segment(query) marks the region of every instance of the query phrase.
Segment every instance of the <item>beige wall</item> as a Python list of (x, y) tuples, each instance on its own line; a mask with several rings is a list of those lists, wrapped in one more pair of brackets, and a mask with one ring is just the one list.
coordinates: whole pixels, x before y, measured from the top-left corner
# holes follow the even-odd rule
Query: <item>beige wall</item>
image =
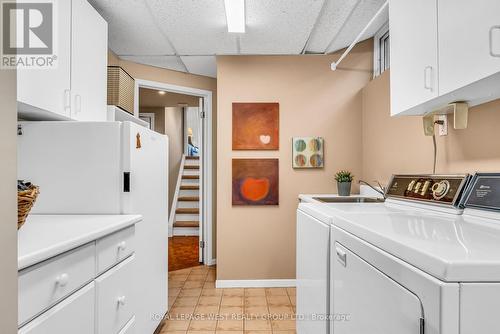
[[(213, 114), (212, 119), (213, 138), (212, 142), (213, 180), (213, 190), (212, 194), (213, 198), (213, 236), (212, 241), (214, 246), (216, 241), (216, 230), (217, 226), (216, 215), (216, 203), (217, 183), (216, 179), (217, 161), (217, 119), (216, 115), (217, 105), (217, 79), (175, 71), (135, 63), (119, 59), (111, 50), (108, 54), (108, 64), (120, 66), (126, 70), (131, 76), (135, 78), (183, 86), (190, 87), (212, 91), (212, 110)], [(217, 248), (213, 247), (213, 252), (212, 257), (215, 258)]]
[(154, 131), (159, 132), (157, 133), (165, 134), (165, 108), (163, 107), (141, 107), (143, 106), (139, 107), (139, 112), (142, 113), (153, 113), (155, 116), (154, 127)]
[(182, 159), (183, 149), (183, 113), (182, 108), (175, 107), (164, 108), (164, 123), (165, 133), (169, 138), (169, 208), (172, 208), (172, 204), (179, 172), (180, 164)]
[(0, 154), (1, 158), (0, 171), (0, 265), (2, 272), (0, 279), (0, 332), (8, 334), (17, 333), (17, 216), (16, 181), (17, 177), (16, 164), (16, 142), (17, 138), (16, 133), (17, 114), (16, 109), (16, 71), (0, 70)]
[[(280, 279), (295, 278), (295, 217), (298, 193), (322, 192), (329, 193), (336, 191), (333, 174), (340, 169), (350, 169), (356, 176), (361, 174), (361, 122), (362, 106), (361, 91), (372, 76), (372, 41), (367, 41), (358, 45), (335, 73), (330, 70), (330, 63), (340, 55), (326, 56), (217, 56), (218, 78), (218, 120), (217, 131), (218, 135), (217, 216), (217, 279)], [(280, 205), (268, 207), (231, 207), (231, 159), (240, 157), (279, 157), (280, 181)], [(232, 151), (231, 145), (232, 125), (232, 102), (280, 102), (280, 151)], [(294, 170), (291, 166), (291, 140), (293, 136), (321, 136), (325, 138), (325, 168), (318, 170)]]
[[(389, 73), (387, 72), (368, 84), (363, 90), (363, 145), (363, 177), (368, 181), (377, 179), (384, 183), (388, 181), (392, 173), (432, 173), (433, 157), (433, 150), (432, 137), (424, 137), (421, 117), (390, 117), (390, 86)], [(437, 173), (457, 173), (481, 171), (500, 171), (500, 132), (498, 128), (500, 124), (500, 99), (486, 104), (471, 108), (469, 112), (469, 127), (465, 130), (454, 130), (452, 124), (452, 117), (449, 118), (450, 124), (448, 136), (437, 137), (438, 147)]]

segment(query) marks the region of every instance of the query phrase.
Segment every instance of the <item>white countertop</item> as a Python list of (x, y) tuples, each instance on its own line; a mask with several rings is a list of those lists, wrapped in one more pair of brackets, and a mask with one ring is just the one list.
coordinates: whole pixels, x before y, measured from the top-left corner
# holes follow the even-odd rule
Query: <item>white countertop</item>
[(411, 208), (405, 209), (392, 207), (385, 204), (300, 204), (299, 208), (325, 222), (329, 219), (329, 223), (369, 243), (439, 279), (450, 282), (500, 281), (500, 219), (490, 219), (420, 210)]
[(142, 216), (138, 215), (30, 215), (25, 223), (18, 232), (18, 271), (57, 255), (75, 248), (135, 224), (142, 220)]

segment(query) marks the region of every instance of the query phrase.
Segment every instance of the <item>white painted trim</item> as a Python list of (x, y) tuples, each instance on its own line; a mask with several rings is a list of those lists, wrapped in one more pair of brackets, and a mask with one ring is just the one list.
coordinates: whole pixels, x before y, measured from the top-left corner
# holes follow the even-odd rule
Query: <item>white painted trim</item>
[(216, 280), (216, 288), (266, 288), (289, 287), (296, 287), (296, 279), (264, 279), (262, 280)]
[(216, 265), (216, 259), (214, 258), (215, 259), (212, 259), (206, 264), (210, 266)]
[[(373, 79), (381, 74), (380, 61), (381, 63), (380, 50), (380, 40), (388, 31), (389, 33), (389, 24), (387, 21), (379, 30), (374, 36), (374, 46), (373, 61), (374, 67), (373, 65), (374, 70)], [(389, 51), (388, 49), (387, 52)]]
[[(150, 130), (155, 131), (155, 113), (144, 112), (140, 112), (139, 115), (139, 120), (143, 121), (143, 122), (147, 123), (147, 124), (150, 128)], [(149, 117), (151, 121), (150, 123), (146, 121), (140, 119), (141, 116)]]
[(212, 171), (213, 167), (212, 152), (213, 152), (212, 141), (213, 132), (212, 125), (213, 113), (215, 112), (212, 108), (212, 91), (188, 87), (169, 84), (141, 79), (135, 79), (134, 97), (138, 97), (134, 99), (134, 115), (139, 115), (139, 89), (140, 87), (167, 91), (182, 94), (192, 95), (204, 98), (204, 110), (206, 113), (205, 121), (206, 129), (203, 134), (203, 141), (206, 143), (204, 155), (205, 163), (202, 163), (202, 173), (207, 176), (203, 178), (203, 186), (206, 191), (207, 196), (203, 196), (203, 212), (203, 217), (202, 221), (205, 244), (204, 253), (205, 262), (212, 258), (212, 247), (215, 247), (212, 243), (213, 223), (212, 219), (213, 187), (213, 176)]
[(182, 157), (179, 172), (173, 199), (172, 202), (170, 214), (169, 219), (169, 237), (173, 237), (173, 225), (175, 220), (175, 216), (176, 216), (175, 212), (177, 208), (177, 204), (180, 191), (180, 187), (182, 182), (182, 177), (184, 168), (185, 160), (185, 156), (183, 153)]
[(199, 229), (196, 227), (177, 227), (173, 229), (173, 236), (198, 236), (199, 234)]

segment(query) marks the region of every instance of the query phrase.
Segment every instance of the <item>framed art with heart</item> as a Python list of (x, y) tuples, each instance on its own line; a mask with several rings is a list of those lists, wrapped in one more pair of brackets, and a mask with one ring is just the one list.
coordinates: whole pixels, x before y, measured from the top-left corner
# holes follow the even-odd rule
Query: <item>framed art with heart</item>
[(279, 150), (279, 103), (232, 103), (232, 150)]
[(278, 159), (232, 159), (232, 205), (244, 205), (248, 206), (253, 205), (257, 206), (262, 205), (279, 205), (279, 163)]

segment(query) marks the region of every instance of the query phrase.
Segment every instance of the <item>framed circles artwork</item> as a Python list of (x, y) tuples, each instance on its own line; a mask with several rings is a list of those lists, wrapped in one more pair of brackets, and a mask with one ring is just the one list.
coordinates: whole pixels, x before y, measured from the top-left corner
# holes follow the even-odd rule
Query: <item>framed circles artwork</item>
[(232, 150), (279, 150), (279, 103), (232, 103)]
[(322, 137), (293, 137), (292, 140), (292, 167), (297, 169), (324, 168), (324, 141)]

